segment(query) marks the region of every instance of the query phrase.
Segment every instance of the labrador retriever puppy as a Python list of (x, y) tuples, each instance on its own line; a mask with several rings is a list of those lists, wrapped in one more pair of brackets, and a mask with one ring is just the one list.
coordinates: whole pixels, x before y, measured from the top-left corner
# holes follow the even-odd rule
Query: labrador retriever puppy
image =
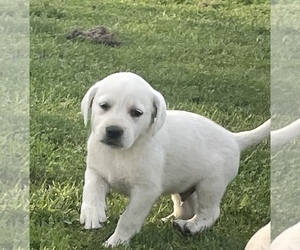
[(270, 222), (261, 228), (251, 237), (244, 250), (270, 250), (271, 238), (271, 226)]
[(271, 245), (271, 250), (299, 250), (300, 246), (300, 222), (298, 222), (298, 223), (292, 226), (285, 230), (279, 235), (274, 239)]
[(130, 197), (130, 201), (123, 214), (121, 215), (114, 233), (105, 243), (105, 247), (128, 243), (133, 236), (140, 231), (144, 221), (152, 206), (160, 195), (172, 194), (172, 198), (174, 202), (174, 211), (172, 215), (177, 219), (173, 223), (182, 233), (192, 235), (213, 225), (220, 214), (220, 202), (227, 186), (237, 174), (240, 160), (240, 152), (248, 147), (257, 143), (269, 135), (270, 121), (266, 122), (254, 130), (237, 133), (232, 133), (209, 119), (193, 113), (182, 111), (166, 111), (166, 104), (163, 96), (155, 90), (141, 77), (133, 73), (123, 72), (110, 75), (94, 85), (88, 90), (81, 103), (81, 109), (86, 126), (89, 115), (89, 110), (91, 106), (91, 132), (87, 145), (87, 164), (80, 217), (80, 221), (86, 229), (100, 228), (106, 220), (106, 196), (111, 188)]

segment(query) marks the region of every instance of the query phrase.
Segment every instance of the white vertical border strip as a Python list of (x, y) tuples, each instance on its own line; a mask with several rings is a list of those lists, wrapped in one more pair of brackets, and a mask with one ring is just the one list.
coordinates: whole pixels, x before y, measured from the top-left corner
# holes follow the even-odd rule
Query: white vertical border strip
[[(284, 231), (300, 221), (300, 119), (300, 79), (300, 1), (296, 0), (271, 0), (271, 109), (272, 121), (271, 144), (271, 210), (272, 238), (273, 240)], [(287, 249), (288, 245), (277, 245), (280, 241), (280, 244), (288, 244), (285, 240), (281, 239), (272, 243), (272, 249)]]
[(0, 154), (0, 249), (29, 249), (29, 0), (23, 0), (16, 1), (6, 0), (1, 0), (0, 3), (0, 106), (0, 143), (1, 147)]

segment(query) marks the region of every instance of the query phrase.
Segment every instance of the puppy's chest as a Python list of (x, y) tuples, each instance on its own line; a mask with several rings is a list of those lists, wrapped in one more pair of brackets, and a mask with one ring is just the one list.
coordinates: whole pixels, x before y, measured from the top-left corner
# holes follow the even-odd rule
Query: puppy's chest
[(120, 193), (125, 195), (128, 196), (130, 195), (130, 192), (132, 188), (132, 185), (128, 179), (129, 178), (120, 178), (112, 176), (108, 178), (108, 181), (111, 188), (119, 192)]
[(133, 171), (131, 167), (121, 162), (121, 164), (117, 163), (111, 162), (110, 166), (107, 167), (109, 168), (101, 169), (100, 171), (102, 176), (109, 184), (111, 188), (125, 195), (129, 196), (132, 188), (133, 187), (137, 177), (135, 171)]
[(129, 196), (132, 188), (138, 185), (146, 184), (153, 179), (152, 177), (155, 172), (152, 168), (148, 166), (148, 159), (145, 159), (144, 154), (139, 154), (136, 152), (114, 152), (109, 154), (104, 152), (101, 154), (97, 154), (97, 157), (92, 158), (90, 165), (94, 166), (99, 174), (107, 181), (110, 187), (121, 193)]

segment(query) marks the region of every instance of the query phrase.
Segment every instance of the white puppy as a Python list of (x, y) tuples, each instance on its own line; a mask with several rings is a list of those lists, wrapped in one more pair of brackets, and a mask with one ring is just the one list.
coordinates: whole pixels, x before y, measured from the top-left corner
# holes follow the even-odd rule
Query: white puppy
[(271, 250), (299, 250), (300, 248), (300, 222), (298, 222), (298, 223), (282, 232), (280, 235), (275, 238), (271, 245)]
[(245, 248), (245, 250), (270, 250), (271, 234), (271, 226), (270, 222), (258, 230), (251, 238), (247, 244)]
[(237, 174), (238, 170), (241, 150), (259, 142), (269, 134), (270, 124), (269, 120), (258, 128), (247, 132), (232, 133), (210, 120), (197, 114), (181, 111), (166, 111), (166, 104), (162, 95), (156, 91), (143, 79), (139, 76), (129, 72), (113, 74), (98, 82), (88, 90), (82, 101), (81, 106), (85, 124), (88, 120), (88, 112), (91, 105), (91, 132), (87, 147), (87, 165), (80, 218), (80, 222), (84, 224), (86, 229), (101, 227), (106, 220), (106, 197), (110, 187), (130, 197), (130, 201), (126, 209), (120, 218), (114, 233), (106, 242), (105, 246), (113, 246), (126, 243), (141, 229), (142, 225), (152, 206), (160, 195), (173, 194), (175, 226), (187, 234), (194, 234), (212, 225), (220, 215), (220, 206), (221, 199), (227, 186)]

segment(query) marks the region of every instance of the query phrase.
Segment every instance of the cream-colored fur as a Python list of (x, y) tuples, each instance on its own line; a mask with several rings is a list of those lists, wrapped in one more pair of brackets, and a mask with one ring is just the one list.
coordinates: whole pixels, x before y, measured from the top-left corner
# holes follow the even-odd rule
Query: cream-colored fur
[[(194, 234), (213, 225), (219, 216), (220, 212), (219, 206), (226, 187), (236, 175), (238, 171), (241, 150), (258, 142), (268, 136), (270, 127), (269, 120), (258, 128), (248, 132), (232, 133), (205, 117), (192, 113), (181, 111), (166, 111), (166, 104), (162, 95), (156, 91), (142, 78), (132, 73), (123, 72), (110, 75), (90, 88), (82, 100), (81, 107), (85, 123), (87, 125), (89, 106), (92, 110), (91, 119), (92, 130), (88, 142), (87, 166), (80, 219), (86, 229), (101, 227), (106, 218), (105, 210), (106, 206), (105, 199), (110, 187), (130, 197), (130, 201), (125, 211), (121, 216), (114, 234), (106, 241), (105, 246), (112, 246), (126, 243), (141, 229), (142, 225), (152, 206), (160, 195), (173, 194), (175, 224), (183, 233)], [(183, 193), (191, 188), (195, 186), (195, 192), (182, 203), (179, 199), (178, 193)]]
[[(286, 230), (278, 236), (276, 238), (271, 244), (270, 236), (271, 234), (271, 223), (269, 222), (268, 224), (257, 231), (251, 238), (247, 244), (245, 250), (270, 250), (300, 249), (300, 222)], [(300, 134), (300, 119), (297, 120), (282, 128), (270, 132), (271, 136), (271, 147), (275, 152), (280, 151), (282, 146), (287, 143), (291, 140), (297, 138)]]
[(256, 232), (251, 238), (247, 244), (245, 248), (245, 250), (270, 250), (271, 234), (271, 224), (269, 223), (263, 227)]
[(284, 231), (274, 239), (271, 245), (271, 250), (299, 250), (300, 248), (300, 222), (289, 228)]

